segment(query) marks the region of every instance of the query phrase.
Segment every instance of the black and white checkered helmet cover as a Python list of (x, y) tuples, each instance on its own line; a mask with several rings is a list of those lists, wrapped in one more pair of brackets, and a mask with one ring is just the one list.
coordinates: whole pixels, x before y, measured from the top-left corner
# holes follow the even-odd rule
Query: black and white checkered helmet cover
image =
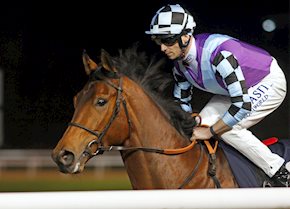
[(164, 6), (156, 12), (155, 16), (152, 19), (150, 26), (150, 31), (147, 31), (144, 33), (149, 34), (180, 34), (183, 30), (188, 29), (188, 34), (192, 34), (194, 28), (195, 28), (196, 24), (192, 15), (178, 4), (174, 5), (170, 5)]

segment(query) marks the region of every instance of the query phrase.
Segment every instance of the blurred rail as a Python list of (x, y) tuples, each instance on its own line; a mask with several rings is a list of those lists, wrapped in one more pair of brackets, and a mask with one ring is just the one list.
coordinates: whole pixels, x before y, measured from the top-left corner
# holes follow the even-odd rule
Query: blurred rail
[[(30, 169), (51, 168), (55, 168), (56, 166), (51, 157), (51, 150), (47, 149), (0, 149), (0, 170), (4, 169), (15, 168), (25, 168)], [(96, 168), (103, 167), (123, 167), (124, 165), (121, 157), (118, 152), (114, 152), (110, 153), (106, 153), (102, 155), (93, 158), (87, 163), (86, 167)]]
[(179, 209), (177, 208), (189, 209), (275, 209), (290, 208), (290, 190), (287, 188), (247, 188), (239, 189), (200, 189), (170, 190), (145, 190), (123, 191), (93, 191), (71, 192), (50, 192), (0, 193), (0, 201), (1, 209), (166, 209)]

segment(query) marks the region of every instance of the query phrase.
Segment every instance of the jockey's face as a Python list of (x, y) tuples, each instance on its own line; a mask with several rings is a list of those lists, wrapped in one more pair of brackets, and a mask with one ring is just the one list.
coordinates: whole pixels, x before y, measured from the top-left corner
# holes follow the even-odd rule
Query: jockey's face
[(170, 60), (174, 60), (180, 57), (182, 53), (181, 48), (179, 46), (178, 42), (177, 42), (171, 46), (168, 46), (164, 44), (161, 44), (160, 47), (161, 51), (165, 53)]
[[(171, 39), (170, 42), (166, 40), (158, 39), (154, 39), (155, 43), (161, 46), (160, 47), (161, 51), (165, 53), (170, 60), (174, 60), (180, 57), (182, 54), (183, 53), (179, 45), (178, 40), (179, 37), (175, 39)], [(183, 43), (183, 44), (187, 42), (189, 40), (189, 36), (187, 35), (183, 35), (182, 34), (181, 39)]]

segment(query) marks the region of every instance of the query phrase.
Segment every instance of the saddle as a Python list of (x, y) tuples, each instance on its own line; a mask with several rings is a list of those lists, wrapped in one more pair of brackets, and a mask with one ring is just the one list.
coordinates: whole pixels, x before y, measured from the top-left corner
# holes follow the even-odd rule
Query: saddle
[[(243, 188), (264, 187), (270, 186), (271, 185), (267, 182), (271, 182), (270, 178), (258, 167), (249, 160), (243, 155), (234, 148), (227, 144), (221, 140), (219, 143), (219, 147), (223, 150), (231, 168), (239, 187)], [(274, 137), (263, 141), (263, 143), (267, 145), (273, 153), (277, 154), (284, 158), (286, 162), (290, 161), (290, 139), (278, 139)]]

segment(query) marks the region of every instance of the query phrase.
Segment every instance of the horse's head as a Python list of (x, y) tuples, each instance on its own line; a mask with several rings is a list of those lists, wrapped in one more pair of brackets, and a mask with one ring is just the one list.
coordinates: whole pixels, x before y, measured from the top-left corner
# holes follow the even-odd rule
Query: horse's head
[(122, 92), (122, 80), (114, 66), (113, 60), (108, 53), (103, 50), (101, 54), (101, 64), (97, 65), (84, 51), (83, 58), (83, 62), (86, 73), (90, 77), (89, 81), (79, 93), (74, 98), (74, 105), (75, 109), (73, 118), (63, 136), (54, 149), (52, 153), (52, 157), (59, 167), (62, 172), (69, 173), (77, 173), (83, 171), (86, 162), (92, 157), (101, 153), (111, 145), (118, 145), (123, 144), (130, 134), (130, 122), (128, 117), (126, 104)]

